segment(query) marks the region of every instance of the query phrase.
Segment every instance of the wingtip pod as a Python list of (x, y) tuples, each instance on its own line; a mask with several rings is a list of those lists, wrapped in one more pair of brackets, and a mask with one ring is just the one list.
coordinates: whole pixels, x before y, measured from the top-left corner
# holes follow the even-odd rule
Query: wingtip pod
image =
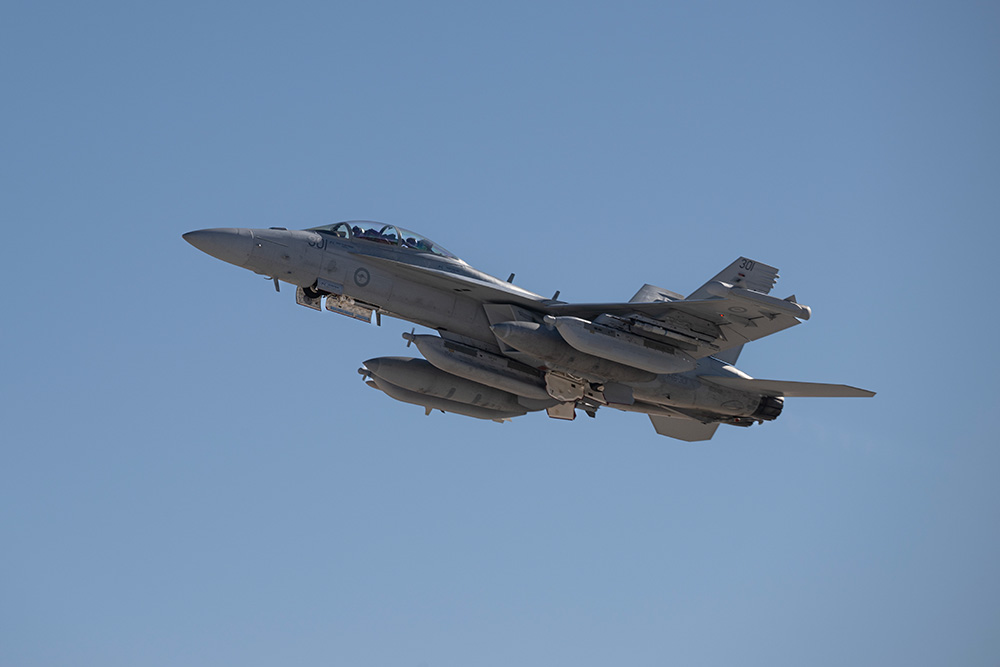
[(811, 309), (807, 306), (796, 303), (792, 300), (784, 300), (756, 291), (734, 286), (720, 281), (713, 281), (705, 286), (706, 293), (721, 298), (731, 298), (771, 308), (785, 314), (804, 320), (811, 319)]

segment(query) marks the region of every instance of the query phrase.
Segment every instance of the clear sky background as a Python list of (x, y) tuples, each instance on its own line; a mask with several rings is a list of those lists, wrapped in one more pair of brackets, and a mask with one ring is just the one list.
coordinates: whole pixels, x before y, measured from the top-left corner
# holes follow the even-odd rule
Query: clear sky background
[[(435, 3), (6, 3), (0, 11), (0, 200), (4, 253), (0, 371), (0, 657), (2, 665), (728, 665), (996, 665), (1000, 660), (1000, 457), (996, 306), (1000, 196), (1000, 10), (991, 2)], [(687, 294), (741, 254), (781, 268), (776, 296), (795, 294), (815, 312), (811, 321), (746, 348), (739, 366), (756, 377), (846, 383), (878, 391), (874, 400), (790, 399), (778, 421), (746, 429), (722, 427), (710, 443), (692, 445), (657, 436), (645, 417), (609, 411), (567, 424), (536, 413), (502, 425), (423, 411), (366, 388), (355, 371), (366, 358), (407, 353), (397, 319), (373, 326), (296, 306), (292, 291), (197, 252), (180, 238), (185, 231), (220, 226), (303, 228), (356, 217), (391, 222), (428, 235), (482, 270), (568, 301), (626, 300), (646, 281)]]

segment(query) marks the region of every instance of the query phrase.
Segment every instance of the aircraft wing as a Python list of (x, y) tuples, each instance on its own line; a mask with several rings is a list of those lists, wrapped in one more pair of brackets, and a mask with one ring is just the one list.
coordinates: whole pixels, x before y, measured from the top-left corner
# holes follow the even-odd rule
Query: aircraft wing
[(717, 297), (705, 299), (636, 303), (563, 304), (546, 306), (546, 311), (555, 316), (566, 315), (590, 320), (604, 313), (626, 318), (637, 316), (652, 320), (664, 330), (663, 341), (681, 348), (695, 358), (711, 356), (778, 332), (799, 324), (799, 320), (780, 304), (754, 302), (734, 297)]
[(794, 295), (782, 300), (769, 295), (779, 275), (776, 268), (745, 257), (740, 257), (685, 299), (678, 294), (653, 285), (644, 285), (628, 303), (562, 304), (545, 304), (547, 314), (571, 316), (589, 320), (604, 314), (631, 320), (633, 328), (640, 328), (642, 334), (678, 348), (695, 358), (717, 356), (733, 364), (742, 345), (796, 325), (811, 314), (809, 309), (796, 303)]

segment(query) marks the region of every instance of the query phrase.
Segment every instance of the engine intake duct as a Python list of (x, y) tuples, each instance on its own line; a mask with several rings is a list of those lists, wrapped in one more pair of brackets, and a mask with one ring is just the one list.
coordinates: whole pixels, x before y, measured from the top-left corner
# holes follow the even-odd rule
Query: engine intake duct
[(752, 418), (769, 421), (776, 419), (782, 412), (784, 398), (775, 396), (763, 396), (756, 410), (752, 415)]

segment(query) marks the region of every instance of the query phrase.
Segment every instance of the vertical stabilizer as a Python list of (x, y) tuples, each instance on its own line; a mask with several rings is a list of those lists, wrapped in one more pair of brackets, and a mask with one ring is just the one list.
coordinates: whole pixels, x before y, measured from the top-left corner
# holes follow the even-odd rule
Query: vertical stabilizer
[(664, 416), (650, 415), (649, 417), (655, 429), (658, 434), (689, 442), (707, 441), (711, 440), (720, 423), (712, 423), (706, 424), (692, 419), (668, 417)]
[(731, 365), (735, 365), (743, 349), (743, 344), (727, 349), (714, 355), (713, 356), (717, 359)]
[(768, 294), (778, 279), (778, 269), (774, 267), (744, 257), (740, 257), (704, 285), (687, 297), (690, 300), (698, 300), (712, 297), (713, 293), (709, 290), (709, 285), (716, 283), (723, 283), (735, 287), (750, 290), (764, 294)]
[(677, 293), (660, 287), (649, 284), (645, 284), (630, 300), (629, 303), (649, 303), (675, 301), (683, 299), (683, 295)]

